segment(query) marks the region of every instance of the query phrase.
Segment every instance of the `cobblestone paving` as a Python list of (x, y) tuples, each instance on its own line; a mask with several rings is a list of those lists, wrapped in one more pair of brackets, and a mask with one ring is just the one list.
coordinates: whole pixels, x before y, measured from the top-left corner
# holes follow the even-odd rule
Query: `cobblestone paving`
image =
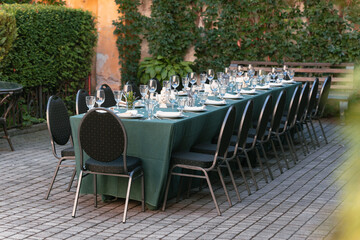
[(6, 140), (0, 140), (0, 239), (170, 239), (329, 239), (337, 223), (336, 216), (342, 203), (341, 192), (344, 182), (339, 180), (339, 175), (351, 167), (345, 155), (349, 140), (342, 133), (344, 127), (331, 120), (326, 120), (324, 125), (329, 141), (327, 145), (322, 140), (321, 147), (315, 150), (311, 147), (311, 153), (305, 157), (298, 148), (299, 163), (286, 170), (281, 175), (272, 159), (275, 179), (266, 184), (258, 171), (257, 178), (260, 189), (256, 191), (252, 188), (252, 195), (248, 196), (240, 177), (238, 181), (242, 201), (238, 202), (229, 179), (225, 179), (234, 205), (230, 208), (220, 184), (215, 182), (215, 192), (223, 216), (217, 216), (208, 188), (203, 188), (201, 192), (193, 188), (190, 196), (176, 203), (174, 199), (168, 201), (166, 212), (147, 210), (143, 213), (138, 202), (130, 201), (127, 223), (121, 223), (124, 204), (124, 199), (108, 203), (99, 201), (98, 208), (93, 208), (93, 195), (81, 195), (76, 219), (71, 217), (75, 189), (74, 185), (70, 192), (65, 191), (71, 175), (71, 169), (61, 169), (48, 201), (43, 199), (57, 162), (52, 155), (48, 132), (44, 131), (14, 136), (12, 139), (16, 152), (10, 152)]

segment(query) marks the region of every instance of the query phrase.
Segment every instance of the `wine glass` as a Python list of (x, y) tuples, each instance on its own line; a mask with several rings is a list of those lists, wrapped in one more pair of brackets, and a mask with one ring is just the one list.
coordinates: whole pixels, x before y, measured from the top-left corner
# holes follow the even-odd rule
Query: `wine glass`
[(140, 91), (141, 96), (142, 94), (142, 102), (145, 103), (145, 98), (148, 93), (149, 89), (148, 85), (140, 85), (139, 89)]
[(230, 89), (230, 92), (234, 91), (233, 90), (234, 85), (235, 87), (235, 83), (236, 77), (232, 76), (230, 76), (229, 80), (229, 84), (228, 85)]
[(257, 84), (257, 79), (255, 78), (254, 77), (251, 81), (251, 88), (254, 89), (256, 88)]
[(260, 84), (262, 84), (265, 77), (265, 75), (266, 75), (264, 70), (260, 69), (258, 72), (258, 76)]
[(163, 83), (163, 88), (167, 90), (167, 91), (171, 89), (170, 81), (164, 80)]
[(119, 109), (119, 104), (121, 101), (121, 97), (122, 99), (123, 92), (119, 90), (115, 90), (113, 91), (114, 97), (114, 98), (117, 104), (116, 105), (117, 109)]
[(271, 74), (269, 73), (270, 74), (266, 75), (265, 80), (265, 85), (268, 86), (270, 85), (271, 78)]
[(275, 82), (276, 76), (277, 78), (277, 73), (276, 68), (272, 68), (271, 75), (272, 78)]
[(203, 73), (200, 74), (201, 89), (204, 90), (205, 89), (205, 85), (207, 78), (207, 74)]
[(224, 70), (224, 74), (229, 74), (229, 70), (230, 71), (228, 67), (225, 67)]
[(188, 89), (189, 79), (187, 76), (182, 78), (183, 92), (187, 87)]
[(178, 75), (174, 75), (170, 77), (170, 82), (171, 86), (174, 88), (175, 92), (180, 83), (179, 77)]
[(96, 99), (95, 96), (86, 96), (85, 101), (86, 99), (86, 104), (89, 110), (90, 110), (94, 107)]
[(248, 76), (251, 78), (253, 78), (254, 74), (255, 76), (255, 71), (252, 65), (250, 64), (249, 63), (248, 70)]
[(206, 101), (208, 97), (208, 93), (206, 92), (201, 92), (203, 93), (199, 93), (199, 97), (200, 103), (203, 107), (204, 106)]
[(105, 94), (104, 90), (100, 89), (99, 88), (96, 92), (96, 102), (99, 108), (103, 104), (105, 100)]
[(243, 67), (241, 65), (237, 65), (237, 74), (240, 78), (243, 74), (245, 72), (243, 71)]
[(220, 97), (223, 101), (224, 99), (224, 97), (227, 91), (227, 86), (223, 85), (221, 87), (220, 85), (219, 95), (220, 93)]
[(291, 69), (290, 70), (289, 68), (288, 73), (291, 81), (294, 77), (295, 73), (295, 71)]
[(281, 83), (284, 77), (284, 73), (283, 72), (279, 72), (281, 73), (278, 73), (277, 77), (278, 75), (278, 78), (276, 82), (279, 83)]
[(236, 92), (238, 96), (240, 96), (242, 87), (242, 83), (241, 82), (237, 82), (235, 85), (235, 92)]
[(213, 93), (213, 94), (215, 97), (219, 89), (219, 81), (214, 79), (210, 82), (210, 88)]
[(206, 74), (207, 78), (209, 81), (209, 82), (214, 78), (215, 74), (213, 69), (207, 69)]
[(148, 90), (150, 93), (150, 95), (152, 95), (156, 92), (157, 88), (157, 81), (154, 79), (150, 79), (148, 83)]
[(188, 74), (188, 77), (190, 82), (192, 86), (193, 88), (193, 86), (197, 81), (197, 76), (196, 72), (192, 72)]
[(175, 91), (174, 94), (171, 94), (170, 92), (169, 99), (170, 104), (171, 102), (172, 109), (174, 109), (174, 105), (177, 101), (178, 96)]
[(245, 72), (244, 77), (244, 82), (246, 85), (246, 87), (248, 87), (250, 82), (250, 79), (247, 72), (246, 74)]
[(217, 72), (216, 74), (217, 76), (217, 80), (218, 78), (219, 82), (222, 77), (224, 73), (222, 72)]
[(183, 114), (183, 110), (186, 104), (187, 100), (185, 97), (181, 97), (179, 98), (178, 99), (178, 103), (177, 101), (178, 105), (178, 109), (180, 110), (181, 115)]

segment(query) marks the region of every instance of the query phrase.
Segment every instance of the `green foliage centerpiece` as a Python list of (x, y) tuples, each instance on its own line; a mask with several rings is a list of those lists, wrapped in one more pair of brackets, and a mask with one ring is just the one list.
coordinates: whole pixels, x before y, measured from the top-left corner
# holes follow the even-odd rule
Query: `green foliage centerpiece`
[(130, 110), (134, 109), (135, 107), (134, 103), (135, 103), (136, 98), (134, 92), (132, 91), (125, 93), (125, 96), (127, 105), (127, 109)]

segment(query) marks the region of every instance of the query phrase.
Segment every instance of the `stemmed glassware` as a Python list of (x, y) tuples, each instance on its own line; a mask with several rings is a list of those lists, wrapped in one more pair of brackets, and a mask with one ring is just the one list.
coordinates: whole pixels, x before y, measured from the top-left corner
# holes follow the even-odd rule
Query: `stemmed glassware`
[(96, 99), (95, 96), (86, 96), (85, 100), (86, 102), (86, 104), (89, 110), (90, 110), (94, 107)]
[(187, 100), (188, 99), (184, 97), (180, 97), (179, 99), (178, 97), (178, 109), (179, 109), (181, 114), (183, 114), (183, 111), (185, 107)]
[(245, 72), (243, 71), (243, 67), (241, 65), (237, 65), (237, 74), (240, 78), (243, 74)]
[(182, 78), (183, 91), (187, 90), (185, 89), (188, 88), (189, 80), (189, 79), (187, 76)]
[(226, 84), (225, 83), (224, 73), (222, 72), (217, 72), (217, 78), (220, 84), (222, 85)]
[(278, 77), (276, 82), (279, 83), (281, 83), (284, 77), (284, 73), (283, 72), (279, 72), (281, 73), (278, 73), (277, 77), (278, 75)]
[(244, 78), (244, 82), (246, 85), (246, 87), (248, 87), (250, 83), (250, 79), (247, 72), (246, 74), (245, 72)]
[(148, 90), (150, 93), (150, 95), (152, 95), (156, 92), (157, 88), (157, 81), (154, 79), (150, 79), (148, 83)]
[(215, 73), (213, 69), (207, 69), (206, 74), (206, 76), (209, 81), (209, 82), (214, 79)]
[(227, 91), (227, 86), (223, 85), (221, 87), (220, 85), (219, 95), (220, 93), (220, 97), (223, 101), (224, 99), (224, 97)]
[(171, 86), (174, 88), (175, 92), (180, 83), (179, 77), (178, 75), (174, 75), (170, 77), (170, 82)]
[(248, 72), (247, 72), (249, 77), (252, 78), (253, 78), (254, 74), (255, 76), (255, 71), (252, 65), (250, 63), (248, 67)]
[(268, 86), (270, 85), (271, 78), (271, 74), (269, 72), (269, 74), (265, 76), (265, 85)]
[(203, 93), (199, 93), (199, 97), (200, 103), (203, 107), (204, 106), (206, 101), (208, 97), (208, 93), (206, 92), (201, 92)]
[(205, 85), (207, 78), (207, 74), (203, 73), (200, 74), (201, 89), (204, 90), (205, 90)]
[(233, 90), (234, 85), (235, 87), (236, 80), (235, 82), (236, 78), (234, 76), (230, 76), (229, 80), (229, 84), (228, 85), (230, 89), (230, 92), (234, 91)]
[(148, 85), (140, 85), (139, 89), (140, 93), (142, 96), (142, 101), (145, 105), (145, 97), (147, 96), (149, 89)]
[(240, 96), (242, 87), (242, 83), (241, 82), (237, 82), (235, 85), (235, 92), (236, 92), (238, 96)]
[(121, 101), (121, 97), (122, 99), (123, 92), (119, 90), (115, 90), (113, 91), (114, 97), (114, 98), (117, 104), (116, 103), (116, 108), (119, 109), (119, 104)]
[(263, 80), (264, 80), (266, 73), (265, 75), (265, 71), (260, 69), (258, 72), (259, 83), (262, 84), (263, 84)]
[(290, 69), (288, 70), (288, 74), (290, 78), (291, 81), (294, 77), (295, 73), (295, 71), (291, 69)]
[(273, 80), (275, 81), (275, 80), (277, 76), (276, 68), (272, 68), (272, 69), (271, 73), (270, 73)]
[(210, 88), (213, 93), (213, 94), (215, 97), (219, 89), (219, 81), (214, 79), (210, 82)]
[(102, 103), (103, 104), (105, 100), (105, 94), (104, 90), (98, 89), (96, 92), (96, 102), (99, 108), (100, 106), (101, 108)]
[(163, 83), (163, 89), (164, 87), (167, 91), (171, 89), (170, 81), (164, 80)]
[(193, 86), (197, 81), (197, 76), (196, 72), (192, 72), (188, 74), (188, 77), (190, 82), (192, 86), (193, 88)]

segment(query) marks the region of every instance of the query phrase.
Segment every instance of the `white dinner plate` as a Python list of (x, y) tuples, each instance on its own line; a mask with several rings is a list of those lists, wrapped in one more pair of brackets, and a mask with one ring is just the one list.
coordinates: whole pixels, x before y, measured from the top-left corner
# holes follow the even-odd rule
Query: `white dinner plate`
[(185, 107), (183, 110), (183, 111), (188, 112), (203, 112), (208, 110), (204, 107)]
[(226, 99), (241, 99), (244, 98), (240, 95), (229, 94), (225, 94), (223, 98)]
[(179, 113), (181, 112), (160, 112), (162, 113), (157, 112), (153, 115), (157, 118), (166, 119), (177, 119), (182, 118), (185, 116), (182, 114)]
[(226, 101), (209, 100), (208, 100), (204, 103), (207, 105), (211, 105), (222, 106), (227, 104)]
[(131, 115), (123, 113), (122, 113), (115, 114), (121, 118), (126, 119), (136, 119), (141, 118), (145, 115), (141, 114)]

